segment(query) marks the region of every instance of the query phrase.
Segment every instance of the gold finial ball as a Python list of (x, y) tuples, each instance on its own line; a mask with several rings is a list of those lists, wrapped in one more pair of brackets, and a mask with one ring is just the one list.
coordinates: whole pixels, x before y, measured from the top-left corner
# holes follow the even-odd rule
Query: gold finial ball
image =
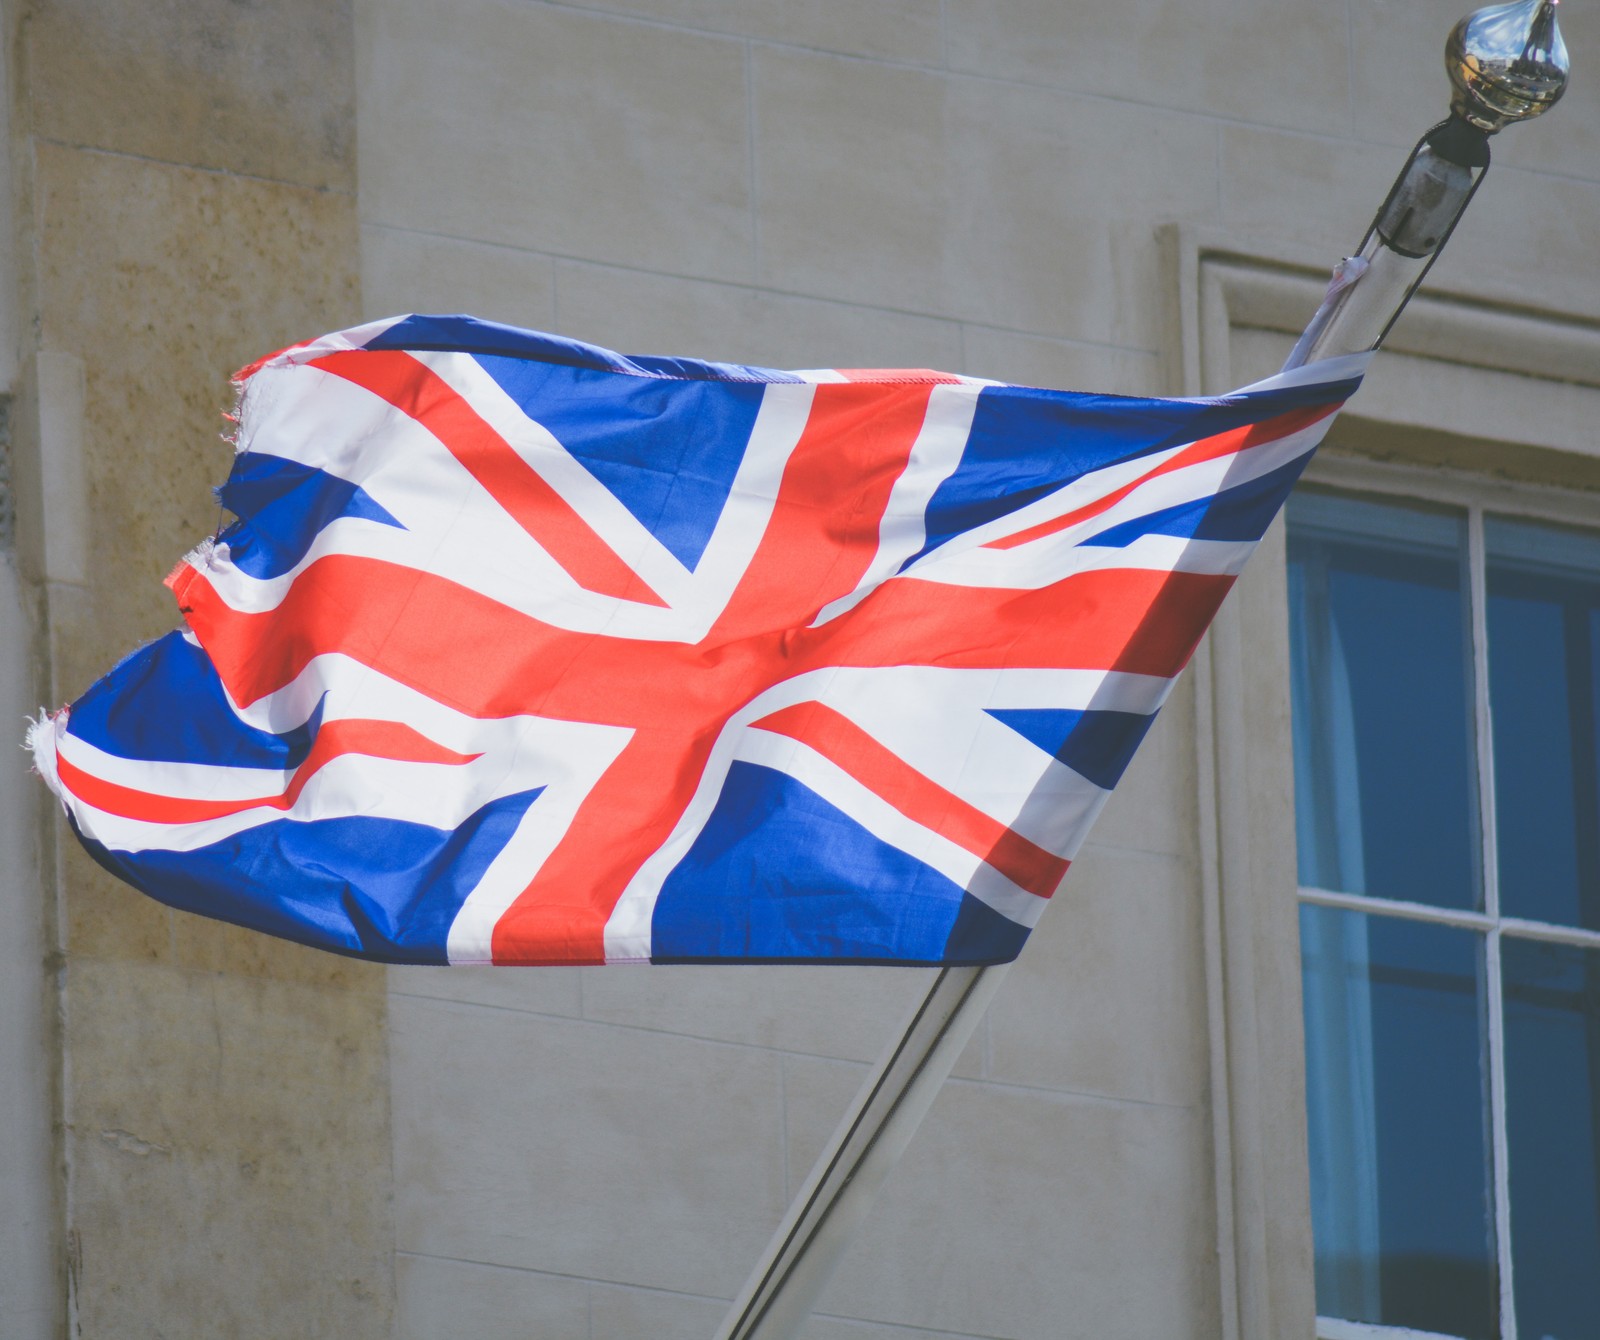
[(1454, 90), (1452, 109), (1461, 117), (1491, 134), (1511, 122), (1532, 119), (1551, 108), (1565, 92), (1570, 64), (1556, 18), (1557, 0), (1520, 0), (1479, 10), (1460, 21), (1451, 32), (1446, 45), (1445, 62)]

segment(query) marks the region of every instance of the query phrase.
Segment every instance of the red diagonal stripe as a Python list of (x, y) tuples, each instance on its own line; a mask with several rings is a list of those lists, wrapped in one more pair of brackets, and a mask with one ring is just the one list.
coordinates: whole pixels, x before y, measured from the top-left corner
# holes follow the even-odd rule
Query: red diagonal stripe
[(818, 385), (805, 429), (788, 462), (769, 524), (741, 582), (707, 640), (711, 642), (809, 623), (822, 606), (853, 591), (877, 553), (884, 510), (925, 422), (932, 384), (893, 385), (864, 383)]
[(402, 351), (359, 351), (331, 353), (309, 364), (370, 391), (432, 433), (507, 513), (587, 591), (662, 607), (665, 603), (551, 486), (451, 386), (412, 355)]
[(1043, 898), (1051, 897), (1070, 862), (1040, 847), (919, 772), (836, 709), (814, 702), (785, 707), (750, 724), (802, 742), (826, 757), (909, 818), (976, 855), (1016, 885)]
[[(568, 673), (591, 644), (635, 648), (645, 658), (654, 647), (549, 628), (471, 589), (443, 578), (375, 559), (337, 554), (321, 558), (302, 571), (275, 608), (255, 614), (230, 608), (200, 570), (184, 565), (169, 579), (182, 613), (211, 659), (234, 701), (245, 707), (293, 680), (319, 654), (342, 653), (469, 715), (493, 718), (540, 710), (557, 686), (566, 683), (574, 697), (585, 692), (583, 680)], [(630, 704), (624, 699), (615, 704), (616, 714), (627, 714)]]
[(1065, 529), (1108, 510), (1146, 482), (1170, 472), (1284, 438), (1336, 413), (1340, 405), (1297, 409), (1253, 425), (1249, 425), (1197, 441), (1127, 484), (1073, 511), (989, 542), (983, 548), (1008, 549)]
[(623, 892), (647, 859), (666, 842), (699, 785), (716, 730), (669, 730), (656, 727), (640, 729), (592, 790), (558, 844), (525, 889), (499, 919), (492, 933), (492, 956), (495, 963), (526, 965), (605, 962), (604, 927)]

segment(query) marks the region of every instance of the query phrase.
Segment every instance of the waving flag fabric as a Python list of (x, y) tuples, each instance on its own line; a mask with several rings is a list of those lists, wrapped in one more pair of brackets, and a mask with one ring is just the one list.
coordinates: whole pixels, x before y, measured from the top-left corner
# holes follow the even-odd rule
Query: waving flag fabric
[(1069, 394), (920, 371), (783, 372), (617, 353), (461, 317), (406, 317), (328, 336), (270, 357), (242, 373), (236, 462), (219, 496), (238, 520), (186, 557), (169, 579), (186, 626), (137, 652), (32, 734), (37, 765), (97, 860), (161, 901), (332, 950), (399, 962), (812, 961), (975, 965), (1014, 958), (1218, 605), (1364, 366), (1362, 358), (1317, 365), (1222, 398), (1167, 401)]

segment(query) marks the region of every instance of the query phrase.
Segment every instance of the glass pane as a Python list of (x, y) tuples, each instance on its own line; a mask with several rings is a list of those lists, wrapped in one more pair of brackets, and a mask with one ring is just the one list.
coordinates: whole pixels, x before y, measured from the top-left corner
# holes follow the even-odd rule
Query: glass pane
[(1304, 885), (1462, 908), (1481, 907), (1471, 664), (1465, 573), (1465, 519), (1457, 514), (1301, 491), (1291, 497), (1288, 510), (1294, 740), (1299, 878)]
[(1308, 1121), (1318, 1314), (1483, 1340), (1498, 1337), (1497, 1277), (1486, 1126), (1481, 939), (1475, 933), (1418, 922), (1305, 905), (1300, 912), (1308, 1078)]
[(1486, 522), (1490, 682), (1501, 907), (1507, 915), (1600, 929), (1600, 744), (1596, 728), (1600, 701), (1600, 540), (1595, 535), (1487, 517)]
[(1507, 1099), (1513, 1275), (1519, 1333), (1526, 1340), (1582, 1340), (1600, 1333), (1600, 1106), (1595, 1089), (1600, 1081), (1600, 951), (1508, 939), (1503, 940)]

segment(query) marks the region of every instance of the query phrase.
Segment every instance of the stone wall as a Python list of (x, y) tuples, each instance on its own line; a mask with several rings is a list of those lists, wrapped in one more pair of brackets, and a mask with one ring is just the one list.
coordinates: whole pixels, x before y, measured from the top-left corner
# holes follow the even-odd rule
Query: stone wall
[[(75, 696), (127, 651), (177, 623), (161, 579), (177, 558), (218, 524), (210, 487), (226, 474), (231, 451), (220, 439), (232, 368), (310, 331), (349, 323), (357, 308), (352, 25), (346, 4), (284, 0), (244, 8), (221, 0), (139, 5), (66, 0), (22, 6), (13, 16), (14, 131), (24, 307), (17, 444), (20, 465), (18, 547), (24, 581), (49, 612), (40, 694), (57, 703)], [(114, 882), (84, 857), (58, 822), (47, 867), (59, 911), (52, 982), (59, 1011), (58, 1145), (63, 1223), (58, 1242), (70, 1334), (90, 1336), (380, 1336), (390, 1334), (389, 1136), (382, 973), (170, 911)]]
[[(70, 699), (125, 651), (176, 622), (160, 577), (216, 521), (229, 370), (282, 343), (399, 310), (462, 310), (622, 348), (781, 366), (932, 366), (1023, 382), (1137, 394), (1185, 390), (1178, 256), (1204, 236), (1274, 267), (1322, 267), (1354, 245), (1412, 141), (1445, 107), (1439, 48), (1465, 0), (1141, 0), (1105, 7), (1036, 0), (176, 0), (32, 0), (6, 12), (14, 265), (0, 269), (0, 379), (14, 406), (15, 554), (0, 558), (0, 712)], [(17, 770), (0, 775), (0, 891), (7, 896), (0, 1060), (50, 1055), (5, 1092), (1, 1253), (0, 1331), (9, 1336), (673, 1340), (710, 1334), (866, 1069), (928, 980), (923, 972), (715, 969), (383, 972), (169, 911), (119, 886), (86, 860)], [(1209, 652), (1174, 696), (806, 1331), (807, 1340), (1310, 1337), (1312, 1305), (1300, 1127), (1292, 911), (1254, 922), (1248, 899), (1286, 893), (1285, 799), (1257, 769), (1233, 865), (1271, 872), (1217, 913), (1216, 702)], [(1588, 323), (1600, 309), (1600, 80), (1579, 78), (1556, 116), (1496, 143), (1496, 168), (1430, 284), (1463, 298)], [(1249, 629), (1272, 626), (1276, 570), (1259, 569), (1235, 610), (1236, 705), (1256, 723), (1255, 758), (1287, 759), (1280, 646), (1250, 647)], [(1575, 6), (1562, 17), (1578, 69), (1600, 69), (1598, 11)], [(1368, 389), (1387, 407), (1415, 374), (1392, 360)], [(1238, 340), (1239, 367), (1275, 357), (1278, 332)], [(1230, 936), (1260, 957), (1250, 973), (1223, 972)], [(1457, 430), (1427, 407), (1397, 422)]]

